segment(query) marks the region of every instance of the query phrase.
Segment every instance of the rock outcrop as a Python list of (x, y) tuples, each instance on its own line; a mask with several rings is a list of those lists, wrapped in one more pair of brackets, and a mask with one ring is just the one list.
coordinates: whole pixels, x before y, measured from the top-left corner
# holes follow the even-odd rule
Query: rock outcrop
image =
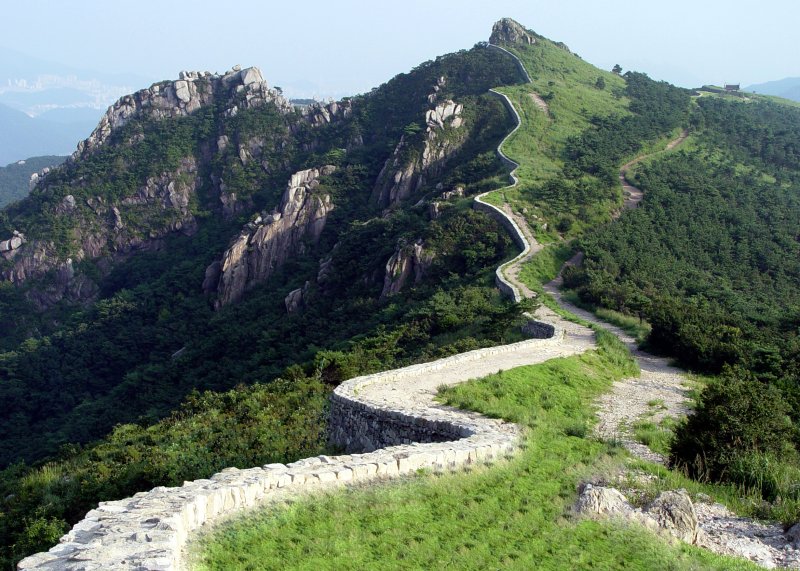
[(521, 24), (510, 18), (503, 18), (493, 25), (492, 32), (489, 40), (491, 44), (501, 45), (502, 44), (514, 44), (531, 45), (536, 43), (535, 37), (524, 28)]
[(698, 523), (698, 518), (693, 504), (685, 489), (661, 492), (645, 509), (636, 509), (628, 501), (623, 494), (614, 488), (585, 484), (575, 505), (576, 512), (587, 516), (619, 518), (641, 525), (652, 530), (661, 532), (690, 544), (701, 543), (700, 538), (701, 534)]
[(181, 72), (178, 80), (161, 82), (133, 94), (124, 96), (109, 108), (91, 135), (78, 145), (76, 152), (71, 156), (73, 160), (86, 155), (104, 144), (115, 130), (122, 127), (134, 118), (164, 119), (189, 115), (209, 105), (225, 102), (228, 116), (234, 116), (241, 109), (256, 107), (272, 102), (288, 114), (293, 110), (292, 105), (276, 90), (270, 88), (263, 78), (259, 69), (254, 67), (242, 69), (237, 66), (222, 75), (205, 72)]
[[(307, 244), (316, 244), (323, 230), (328, 216), (334, 207), (329, 194), (314, 192), (319, 186), (321, 177), (335, 172), (335, 166), (329, 165), (324, 167), (299, 171), (293, 174), (283, 195), (280, 206), (271, 212), (264, 212), (257, 216), (253, 222), (247, 224), (224, 254), (220, 264), (220, 275), (216, 289), (218, 294), (214, 307), (219, 308), (241, 299), (247, 290), (267, 279), (292, 256), (305, 253)], [(213, 272), (210, 267), (206, 275), (206, 283)], [(204, 283), (204, 289), (210, 289), (209, 284)]]
[(666, 491), (659, 494), (654, 501), (646, 507), (645, 513), (655, 520), (657, 526), (684, 542), (692, 544), (697, 542), (698, 534), (698, 518), (691, 500), (686, 490), (681, 489), (674, 491)]
[(394, 205), (409, 197), (425, 184), (426, 178), (437, 175), (442, 169), (447, 161), (460, 147), (466, 134), (462, 136), (455, 132), (465, 124), (462, 115), (463, 105), (447, 99), (426, 112), (425, 117), (425, 131), (421, 148), (414, 148), (414, 144), (410, 141), (411, 137), (403, 136), (392, 154), (386, 162), (379, 175), (371, 197), (372, 201), (382, 207)]
[(310, 285), (310, 282), (306, 281), (304, 287), (293, 290), (285, 297), (284, 302), (287, 313), (290, 315), (299, 311), (305, 306), (306, 299)]
[(29, 190), (33, 190), (53, 169), (50, 167), (45, 167), (40, 171), (36, 173), (31, 174), (29, 181)]
[(23, 234), (17, 231), (13, 231), (12, 236), (8, 239), (0, 241), (0, 254), (2, 254), (5, 259), (11, 259), (26, 240)]
[[(71, 193), (52, 206), (52, 214), (57, 217), (67, 219), (71, 229), (69, 245), (47, 240), (27, 240), (18, 232), (10, 239), (0, 243), (0, 255), (12, 263), (0, 272), (0, 280), (17, 284), (52, 273), (52, 279), (31, 289), (27, 296), (42, 310), (63, 299), (82, 301), (91, 298), (98, 289), (89, 278), (75, 271), (74, 263), (84, 260), (105, 257), (112, 261), (122, 259), (134, 250), (159, 248), (159, 240), (172, 233), (181, 232), (190, 235), (196, 230), (196, 222), (190, 204), (199, 183), (196, 160), (187, 156), (176, 170), (148, 178), (136, 193), (114, 204), (99, 195), (78, 201)], [(65, 249), (69, 251), (68, 257), (62, 254)]]
[(318, 102), (303, 108), (301, 112), (305, 120), (311, 125), (315, 127), (326, 125), (338, 119), (349, 119), (352, 115), (352, 102), (348, 99), (342, 101)]
[(389, 297), (400, 292), (413, 274), (414, 283), (418, 283), (422, 278), (434, 259), (434, 254), (424, 249), (422, 241), (419, 240), (411, 246), (399, 247), (386, 263), (383, 289), (381, 294), (381, 298)]

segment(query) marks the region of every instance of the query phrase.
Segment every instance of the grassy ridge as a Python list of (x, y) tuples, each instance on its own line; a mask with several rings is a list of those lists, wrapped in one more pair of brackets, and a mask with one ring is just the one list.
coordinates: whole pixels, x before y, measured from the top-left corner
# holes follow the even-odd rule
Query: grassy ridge
[(442, 391), (441, 398), (445, 403), (522, 423), (528, 428), (524, 452), (512, 460), (455, 474), (422, 473), (401, 483), (353, 489), (302, 499), (286, 507), (274, 508), (219, 528), (198, 556), (197, 569), (497, 569), (611, 569), (758, 569), (750, 563), (723, 558), (685, 545), (671, 545), (642, 530), (620, 525), (575, 519), (570, 512), (577, 483), (588, 476), (612, 472), (625, 460), (622, 449), (586, 437), (594, 415), (591, 402), (615, 380), (635, 372), (634, 364), (624, 348), (611, 334), (598, 334), (599, 349), (586, 354), (504, 372)]
[[(543, 224), (554, 226), (557, 214), (542, 196), (541, 189), (548, 182), (559, 178), (566, 163), (566, 148), (568, 141), (591, 127), (591, 117), (626, 116), (629, 99), (624, 95), (625, 80), (617, 75), (603, 71), (587, 63), (551, 41), (541, 38), (533, 46), (505, 46), (522, 60), (532, 79), (530, 84), (503, 87), (497, 89), (508, 96), (520, 114), (522, 126), (506, 144), (503, 150), (521, 165), (517, 172), (521, 182), (517, 188), (490, 195), (489, 200), (498, 205), (506, 200), (517, 210), (526, 209), (526, 215), (532, 228), (543, 238), (547, 235)], [(542, 110), (533, 98), (532, 92), (546, 100), (549, 111)], [(611, 205), (606, 204), (593, 214), (601, 218), (611, 210)], [(597, 88), (598, 78), (603, 78), (604, 89)]]

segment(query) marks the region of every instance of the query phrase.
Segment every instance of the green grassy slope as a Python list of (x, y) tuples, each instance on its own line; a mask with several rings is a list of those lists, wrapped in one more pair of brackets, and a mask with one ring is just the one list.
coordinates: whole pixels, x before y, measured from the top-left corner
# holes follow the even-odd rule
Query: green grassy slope
[[(626, 116), (629, 100), (624, 94), (625, 80), (615, 74), (601, 70), (579, 58), (563, 47), (545, 38), (538, 38), (536, 44), (528, 46), (503, 46), (520, 57), (533, 83), (497, 89), (509, 97), (522, 118), (522, 126), (504, 147), (504, 151), (521, 165), (518, 171), (521, 183), (517, 188), (489, 196), (488, 200), (500, 205), (505, 199), (516, 209), (527, 209), (526, 216), (532, 228), (542, 231), (542, 225), (548, 223), (551, 228), (556, 224), (561, 213), (549, 203), (541, 190), (547, 183), (560, 178), (567, 162), (566, 149), (568, 141), (590, 128), (592, 117)], [(612, 200), (597, 206), (592, 218), (605, 216), (617, 205)], [(546, 101), (549, 111), (544, 111), (531, 95), (534, 92)], [(604, 86), (601, 90), (597, 84), (599, 78), (603, 78)]]
[(205, 544), (195, 567), (200, 570), (273, 569), (535, 569), (732, 570), (758, 569), (751, 563), (717, 556), (690, 546), (670, 544), (639, 528), (577, 519), (569, 512), (580, 479), (614, 472), (625, 460), (623, 450), (586, 437), (594, 414), (590, 403), (615, 380), (636, 372), (633, 363), (620, 343), (608, 334), (600, 334), (600, 349), (580, 356), (512, 370), (446, 390), (440, 395), (444, 403), (521, 423), (527, 427), (525, 451), (512, 460), (458, 474), (423, 474), (405, 481), (305, 498), (218, 528)]

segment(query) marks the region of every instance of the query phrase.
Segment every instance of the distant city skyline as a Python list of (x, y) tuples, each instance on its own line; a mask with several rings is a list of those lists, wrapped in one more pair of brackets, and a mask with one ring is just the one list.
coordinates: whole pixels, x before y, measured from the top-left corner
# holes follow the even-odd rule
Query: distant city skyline
[(363, 92), (435, 56), (469, 47), (488, 38), (492, 23), (502, 17), (511, 17), (540, 34), (566, 44), (590, 63), (609, 70), (615, 63), (685, 87), (724, 82), (746, 85), (800, 75), (800, 63), (796, 57), (796, 25), (800, 20), (800, 3), (783, 0), (764, 0), (756, 6), (747, 0), (676, 1), (653, 3), (630, 0), (563, 0), (559, 2), (532, 0), (463, 1), (458, 3), (432, 3), (419, 0), (382, 4), (351, 0), (335, 2), (271, 3), (242, 0), (224, 9), (209, 0), (138, 1), (134, 4), (116, 4), (103, 0), (77, 0), (70, 2), (31, 0), (4, 6), (0, 29), (0, 46), (76, 68), (141, 77), (140, 89), (150, 82), (177, 77), (179, 70), (225, 71), (236, 64), (261, 67), (267, 81), (295, 97), (336, 97)]

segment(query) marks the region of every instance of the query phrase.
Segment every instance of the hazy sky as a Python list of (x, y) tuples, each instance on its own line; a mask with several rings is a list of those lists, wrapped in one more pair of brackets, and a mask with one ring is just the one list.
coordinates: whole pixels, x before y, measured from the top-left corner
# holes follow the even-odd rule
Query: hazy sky
[(493, 22), (507, 15), (540, 34), (565, 43), (589, 62), (606, 69), (617, 63), (684, 86), (728, 82), (754, 83), (800, 75), (797, 28), (800, 23), (800, 0), (546, 0), (461, 0), (452, 2), (404, 0), (383, 3), (376, 0), (296, 1), (239, 0), (232, 2), (201, 0), (14, 0), (3, 3), (0, 25), (0, 45), (35, 56), (87, 69), (133, 73), (149, 80), (175, 78), (180, 70), (225, 71), (235, 64), (257, 65), (271, 84), (281, 86), (291, 95), (340, 95), (365, 91), (428, 59), (487, 39)]

